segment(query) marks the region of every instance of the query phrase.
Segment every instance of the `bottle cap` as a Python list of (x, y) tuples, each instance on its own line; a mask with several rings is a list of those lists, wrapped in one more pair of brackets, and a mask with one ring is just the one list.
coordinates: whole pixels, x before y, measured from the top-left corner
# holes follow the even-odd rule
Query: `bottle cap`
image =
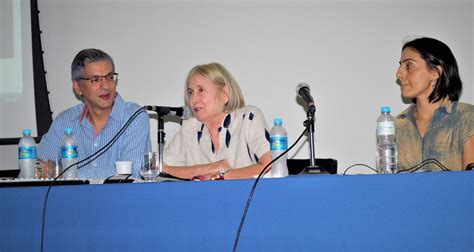
[(31, 130), (29, 129), (24, 129), (23, 131), (23, 135), (31, 135)]
[(381, 113), (390, 113), (390, 107), (388, 106), (385, 106), (381, 107)]
[(65, 128), (64, 130), (65, 134), (69, 135), (73, 133), (73, 132), (72, 128)]
[(282, 124), (282, 119), (280, 118), (275, 118), (274, 121), (274, 125), (279, 126), (283, 125)]

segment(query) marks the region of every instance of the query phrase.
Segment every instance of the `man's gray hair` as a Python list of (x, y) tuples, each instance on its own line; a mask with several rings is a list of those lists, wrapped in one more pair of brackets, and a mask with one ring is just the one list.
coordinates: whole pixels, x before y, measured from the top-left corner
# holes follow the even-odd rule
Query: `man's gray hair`
[(84, 49), (79, 52), (75, 57), (72, 62), (71, 67), (71, 76), (73, 81), (76, 80), (80, 80), (78, 79), (83, 78), (82, 73), (86, 65), (90, 63), (101, 61), (109, 61), (112, 65), (114, 73), (115, 71), (115, 66), (112, 58), (110, 55), (103, 51), (98, 49), (91, 48), (89, 49)]

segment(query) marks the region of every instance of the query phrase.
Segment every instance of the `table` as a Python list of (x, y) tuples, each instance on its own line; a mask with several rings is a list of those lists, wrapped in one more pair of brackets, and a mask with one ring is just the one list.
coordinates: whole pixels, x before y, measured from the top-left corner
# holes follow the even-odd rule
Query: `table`
[[(312, 175), (292, 176), (280, 179), (262, 179), (257, 187), (242, 230), (237, 251), (433, 251), (437, 250), (474, 251), (474, 171), (380, 175)], [(135, 184), (73, 185), (54, 186), (51, 191), (47, 207), (44, 242), (44, 251), (231, 251), (246, 202), (254, 180), (141, 183)], [(47, 186), (0, 188), (0, 251), (40, 251), (42, 209)]]

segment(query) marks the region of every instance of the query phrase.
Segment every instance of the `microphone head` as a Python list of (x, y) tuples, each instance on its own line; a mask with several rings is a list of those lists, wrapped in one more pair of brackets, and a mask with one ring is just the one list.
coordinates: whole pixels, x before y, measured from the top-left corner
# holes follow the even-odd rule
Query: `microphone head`
[(190, 109), (186, 106), (181, 107), (183, 108), (183, 113), (181, 117), (181, 118), (185, 120), (190, 118), (192, 117), (192, 113)]
[(299, 96), (300, 94), (300, 90), (303, 88), (307, 88), (308, 90), (309, 91), (310, 91), (310, 87), (307, 83), (303, 82), (300, 82), (296, 87), (296, 92)]
[(156, 109), (157, 111), (156, 106), (150, 105), (146, 105), (142, 107), (145, 108), (143, 109), (150, 111), (156, 111)]

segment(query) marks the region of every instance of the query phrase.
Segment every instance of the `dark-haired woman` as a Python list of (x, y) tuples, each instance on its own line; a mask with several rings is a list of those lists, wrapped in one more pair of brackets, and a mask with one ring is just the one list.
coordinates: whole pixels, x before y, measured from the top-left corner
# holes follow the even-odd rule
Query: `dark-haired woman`
[[(401, 89), (401, 93), (404, 98), (412, 99), (413, 104), (398, 116), (396, 120), (396, 139), (399, 151), (399, 166), (401, 170), (412, 168), (426, 160), (435, 159), (450, 170), (465, 170), (468, 165), (474, 162), (474, 105), (458, 102), (462, 89), (462, 83), (459, 76), (457, 62), (449, 47), (439, 40), (428, 38), (418, 38), (404, 44), (401, 55), (400, 65), (396, 74)], [(429, 170), (444, 170), (441, 165), (429, 163), (422, 168)]]

